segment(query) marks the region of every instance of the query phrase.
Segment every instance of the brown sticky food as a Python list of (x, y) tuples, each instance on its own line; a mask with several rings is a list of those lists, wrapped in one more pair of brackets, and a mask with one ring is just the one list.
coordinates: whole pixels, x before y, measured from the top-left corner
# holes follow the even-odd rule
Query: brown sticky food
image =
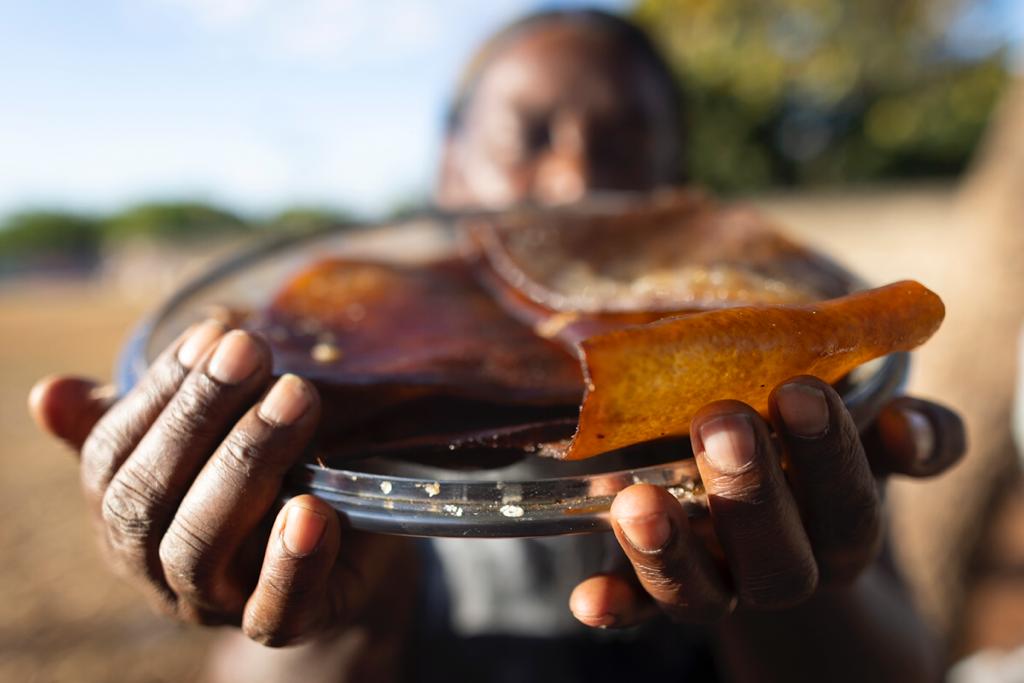
[(389, 453), (414, 458), (436, 452), (486, 465), (490, 453), (536, 453), (573, 460), (686, 434), (693, 415), (707, 402), (727, 398), (744, 401), (765, 413), (769, 393), (778, 383), (798, 374), (812, 374), (833, 383), (868, 360), (922, 344), (940, 325), (944, 309), (938, 297), (918, 283), (905, 282), (851, 295), (856, 279), (831, 261), (783, 237), (752, 211), (719, 206), (699, 193), (682, 192), (597, 215), (556, 212), (513, 213), (500, 219), (467, 221), (459, 227), (459, 254), (414, 266), (336, 258), (322, 260), (295, 276), (250, 324), (270, 340), (277, 372), (294, 372), (315, 381), (324, 400), (322, 447), (345, 458)]

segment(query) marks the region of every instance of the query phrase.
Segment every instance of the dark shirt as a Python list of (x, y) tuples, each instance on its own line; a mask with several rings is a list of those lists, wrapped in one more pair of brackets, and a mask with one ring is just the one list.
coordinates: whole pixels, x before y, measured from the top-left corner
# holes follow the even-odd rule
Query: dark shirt
[[(453, 629), (450, 593), (443, 566), (431, 543), (423, 540), (418, 545), (423, 557), (424, 583), (408, 660), (408, 680), (420, 683), (520, 683), (536, 681), (550, 681), (560, 683), (624, 683), (634, 681), (717, 681), (710, 645), (702, 630), (657, 618), (641, 626), (623, 630), (582, 629), (555, 637), (537, 637), (521, 634), (502, 634), (460, 635)], [(559, 608), (568, 610), (564, 602)]]

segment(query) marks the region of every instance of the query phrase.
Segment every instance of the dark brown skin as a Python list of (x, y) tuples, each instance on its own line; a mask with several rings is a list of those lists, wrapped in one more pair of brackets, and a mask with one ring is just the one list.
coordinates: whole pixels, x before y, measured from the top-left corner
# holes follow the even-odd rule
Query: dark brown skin
[(532, 29), (503, 47), (486, 69), (465, 112), (462, 128), (446, 141), (436, 198), (445, 207), (475, 206), (496, 207), (527, 199), (551, 203), (572, 202), (592, 190), (641, 190), (674, 182), (677, 127), (670, 107), (649, 68), (619, 44), (595, 32), (556, 23)]
[[(937, 680), (940, 657), (895, 580), (876, 560), (883, 537), (879, 482), (888, 472), (927, 477), (947, 469), (964, 451), (963, 425), (955, 414), (932, 403), (902, 397), (889, 405), (877, 423), (868, 453), (834, 390), (813, 378), (796, 378), (775, 389), (771, 406), (782, 453), (768, 440), (769, 424), (742, 403), (714, 403), (700, 412), (692, 424), (695, 452), (711, 501), (711, 527), (692, 526), (673, 497), (657, 487), (633, 486), (618, 495), (612, 509), (613, 527), (634, 573), (591, 577), (575, 589), (569, 607), (584, 624), (619, 627), (635, 623), (658, 611), (715, 629), (725, 673), (736, 680)], [(272, 646), (306, 642), (311, 656), (330, 634), (365, 632), (379, 663), (399, 660), (379, 654), (397, 646), (409, 610), (413, 563), (402, 540), (347, 531), (325, 501), (302, 495), (275, 512), (283, 472), (298, 460), (318, 420), (318, 398), (310, 383), (284, 377), (267, 396), (271, 358), (259, 338), (208, 323), (174, 343), (130, 394), (116, 403), (92, 382), (72, 377), (49, 377), (33, 388), (29, 406), (40, 426), (80, 453), (83, 486), (105, 554), (112, 565), (170, 615), (191, 623), (235, 623), (247, 637)], [(647, 188), (669, 178), (660, 149), (673, 124), (640, 66), (627, 59), (609, 59), (605, 39), (558, 24), (533, 29), (502, 50), (475, 96), (464, 130), (449, 141), (437, 197), (449, 205), (491, 205), (532, 197), (548, 201), (570, 201), (591, 188)], [(606, 123), (637, 137), (625, 162), (596, 152), (590, 132)], [(522, 122), (527, 111), (548, 122), (547, 135), (526, 135)], [(352, 676), (388, 679), (395, 671), (372, 667)]]
[[(940, 656), (894, 575), (877, 561), (884, 534), (880, 489), (884, 472), (926, 477), (944, 471), (961, 457), (965, 447), (962, 424), (955, 414), (935, 404), (904, 397), (887, 406), (872, 436), (887, 446), (866, 452), (850, 416), (833, 388), (813, 377), (797, 377), (780, 385), (772, 394), (770, 424), (744, 403), (725, 401), (708, 405), (692, 420), (691, 440), (709, 497), (711, 532), (690, 523), (673, 497), (660, 488), (639, 484), (620, 492), (612, 506), (613, 528), (636, 574), (594, 576), (577, 586), (569, 607), (584, 624), (617, 628), (634, 624), (661, 610), (682, 621), (714, 625), (723, 654), (720, 664), (737, 680), (939, 680)], [(779, 435), (778, 447), (769, 439), (770, 429)]]
[(399, 539), (343, 531), (336, 512), (316, 496), (295, 497), (280, 511), (275, 510), (284, 474), (298, 460), (312, 436), (320, 415), (319, 397), (309, 382), (287, 374), (270, 387), (271, 356), (262, 339), (241, 331), (229, 332), (210, 320), (187, 331), (158, 358), (141, 382), (116, 404), (91, 381), (59, 376), (41, 381), (30, 394), (30, 409), (39, 425), (80, 452), (83, 490), (108, 562), (163, 612), (191, 624), (237, 624), (249, 638), (270, 646), (288, 645), (329, 634), (348, 626), (379, 627), (373, 608), (409, 599), (416, 582), (410, 571), (394, 572), (394, 567), (412, 567), (406, 545)]

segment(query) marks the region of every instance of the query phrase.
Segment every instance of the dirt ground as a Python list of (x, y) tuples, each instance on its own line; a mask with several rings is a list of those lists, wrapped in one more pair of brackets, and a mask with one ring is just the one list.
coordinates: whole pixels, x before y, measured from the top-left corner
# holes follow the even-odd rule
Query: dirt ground
[[(79, 492), (73, 455), (38, 434), (25, 413), (25, 398), (35, 379), (52, 372), (70, 372), (108, 378), (118, 349), (138, 317), (158, 303), (163, 293), (140, 282), (138, 287), (125, 287), (123, 279), (109, 278), (99, 282), (9, 282), (0, 285), (0, 436), (0, 558), (0, 681), (178, 681), (193, 678), (213, 632), (180, 627), (151, 615), (149, 609), (100, 564)], [(796, 234), (819, 244), (874, 282), (915, 276), (942, 294), (943, 276), (940, 261), (927, 258), (930, 244), (940, 244), (949, 222), (951, 191), (943, 187), (836, 196), (768, 198), (759, 204)], [(990, 598), (984, 595), (971, 603), (970, 649), (993, 644), (1024, 645), (1024, 627), (1010, 615), (1002, 622), (991, 617)], [(1001, 541), (1024, 567), (1024, 505), (1020, 496), (1006, 514)], [(1018, 575), (1015, 596), (1024, 595)]]
[(95, 550), (90, 523), (79, 495), (76, 467), (71, 452), (43, 438), (29, 421), (25, 408), (26, 395), (36, 378), (56, 371), (108, 378), (117, 350), (143, 310), (116, 290), (100, 285), (76, 283), (26, 283), (0, 288), (0, 368), (5, 378), (0, 387), (0, 514), (5, 521), (0, 527), (0, 675), (2, 681), (180, 681), (192, 678), (210, 634), (178, 627), (151, 614), (147, 606), (104, 569)]

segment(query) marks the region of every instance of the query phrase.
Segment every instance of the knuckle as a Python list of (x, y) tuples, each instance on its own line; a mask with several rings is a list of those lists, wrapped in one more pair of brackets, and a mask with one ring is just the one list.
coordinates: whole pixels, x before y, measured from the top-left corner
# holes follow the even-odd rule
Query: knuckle
[(659, 564), (652, 564), (633, 562), (634, 573), (649, 593), (662, 597), (668, 596), (674, 598), (682, 594), (685, 588), (677, 578), (663, 566)]
[(251, 476), (261, 458), (261, 450), (245, 435), (238, 435), (233, 432), (221, 444), (218, 456), (215, 461), (218, 466), (226, 470), (228, 474), (240, 474), (245, 477)]
[(156, 362), (144, 381), (147, 389), (146, 395), (150, 398), (156, 400), (174, 391), (189, 374), (189, 370), (178, 361), (176, 351)]
[(103, 496), (101, 514), (108, 533), (108, 538), (115, 549), (142, 544), (148, 539), (155, 529), (154, 509), (155, 504), (152, 498), (141, 490), (119, 478), (114, 480)]
[(161, 425), (168, 433), (169, 437), (181, 442), (190, 441), (198, 437), (212, 436), (212, 426), (209, 421), (196, 418), (213, 412), (219, 389), (208, 379), (200, 375), (193, 381), (186, 382), (168, 405), (161, 419)]
[(206, 596), (217, 568), (210, 553), (211, 542), (187, 523), (176, 519), (160, 543), (159, 556), (168, 582), (179, 594), (198, 597)]
[(183, 405), (176, 399), (168, 405), (167, 410), (161, 418), (159, 425), (163, 438), (176, 443), (188, 443), (201, 436), (203, 429), (199, 421), (194, 417), (202, 412), (191, 412), (190, 408)]
[(634, 563), (634, 569), (644, 588), (656, 601), (664, 612), (674, 621), (685, 623), (709, 623), (719, 620), (729, 612), (729, 601), (727, 596), (720, 590), (707, 582), (700, 574), (697, 568), (684, 561), (675, 565), (673, 570), (662, 566)]
[(762, 506), (770, 503), (774, 498), (770, 484), (762, 478), (761, 473), (753, 470), (719, 475), (716, 479), (714, 487), (714, 494), (716, 498), (741, 502), (748, 505), (757, 506)]
[(664, 571), (662, 567), (639, 563), (634, 563), (634, 571), (644, 584), (653, 589), (662, 590), (676, 587), (676, 582), (669, 576)]
[(276, 469), (274, 454), (263, 436), (246, 429), (236, 429), (230, 433), (220, 445), (217, 456), (214, 460), (217, 467), (221, 468), (226, 475), (240, 475), (245, 478), (251, 477), (257, 472), (266, 469)]

